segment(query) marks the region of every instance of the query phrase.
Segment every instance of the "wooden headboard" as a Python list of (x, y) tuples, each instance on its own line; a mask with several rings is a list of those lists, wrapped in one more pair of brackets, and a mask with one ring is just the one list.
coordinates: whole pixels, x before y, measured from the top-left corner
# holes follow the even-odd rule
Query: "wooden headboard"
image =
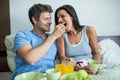
[(98, 42), (104, 39), (108, 39), (108, 38), (114, 41), (120, 46), (120, 36), (98, 36)]

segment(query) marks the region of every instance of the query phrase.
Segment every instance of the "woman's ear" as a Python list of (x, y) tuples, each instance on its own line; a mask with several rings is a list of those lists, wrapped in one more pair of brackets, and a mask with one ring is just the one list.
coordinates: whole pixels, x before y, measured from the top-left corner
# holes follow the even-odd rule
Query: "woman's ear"
[(37, 23), (37, 19), (34, 17), (32, 17), (32, 20), (35, 25)]

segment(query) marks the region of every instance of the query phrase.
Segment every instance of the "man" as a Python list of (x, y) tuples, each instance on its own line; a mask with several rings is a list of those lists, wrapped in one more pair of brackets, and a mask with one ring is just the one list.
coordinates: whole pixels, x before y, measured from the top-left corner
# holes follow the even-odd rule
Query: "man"
[(46, 33), (46, 32), (50, 31), (51, 19), (51, 14), (52, 10), (51, 6), (44, 4), (34, 4), (29, 10), (29, 18), (33, 26), (33, 30), (28, 30), (20, 31), (16, 34), (14, 42), (14, 49), (16, 53), (15, 62), (16, 62), (16, 66), (15, 71), (12, 77), (12, 80), (14, 80), (15, 76), (17, 76), (17, 75), (25, 72), (36, 71), (40, 68), (42, 68), (41, 72), (44, 73), (47, 69), (52, 68), (54, 68), (55, 64), (55, 58), (57, 51), (55, 40), (62, 36), (62, 35), (65, 31), (65, 26), (61, 24), (57, 25), (54, 30), (52, 34), (51, 35)]

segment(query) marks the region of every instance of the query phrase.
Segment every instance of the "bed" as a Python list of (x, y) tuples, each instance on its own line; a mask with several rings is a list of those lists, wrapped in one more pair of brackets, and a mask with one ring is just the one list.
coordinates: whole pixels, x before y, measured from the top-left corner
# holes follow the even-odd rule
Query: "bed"
[(98, 40), (99, 52), (101, 54), (102, 58), (102, 68), (100, 68), (99, 73), (96, 75), (92, 75), (92, 80), (120, 80), (120, 36), (98, 36)]
[(111, 66), (111, 61), (113, 66), (115, 64), (120, 64), (120, 36), (98, 36), (98, 40), (99, 52), (101, 54), (102, 58), (102, 63), (107, 65), (110, 66)]
[[(14, 58), (15, 54), (13, 50), (13, 42), (15, 34), (10, 34), (12, 35), (7, 35), (5, 39), (5, 43), (7, 52), (7, 59), (9, 67), (12, 72), (14, 72), (15, 65)], [(105, 43), (103, 41), (106, 39), (108, 39), (108, 38), (114, 41), (120, 46), (120, 36), (98, 36), (98, 41), (99, 45)], [(103, 55), (101, 56), (105, 56), (107, 55)], [(101, 42), (103, 43), (101, 43), (99, 42)], [(107, 44), (106, 43), (106, 45), (107, 45)], [(104, 48), (103, 47), (103, 49), (104, 49)], [(106, 58), (105, 57), (105, 59), (106, 59)]]

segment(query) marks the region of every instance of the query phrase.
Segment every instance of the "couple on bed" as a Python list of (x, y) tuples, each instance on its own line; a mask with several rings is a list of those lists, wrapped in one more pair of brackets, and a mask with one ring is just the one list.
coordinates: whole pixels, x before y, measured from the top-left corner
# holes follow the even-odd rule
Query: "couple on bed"
[[(50, 5), (42, 4), (34, 4), (29, 10), (29, 18), (33, 26), (33, 30), (27, 31), (29, 30), (24, 31), (20, 31), (16, 34), (14, 42), (14, 49), (16, 53), (15, 59), (16, 65), (15, 71), (13, 75), (12, 80), (14, 80), (14, 77), (21, 73), (33, 71), (37, 71), (39, 68), (40, 67), (42, 68), (41, 72), (44, 73), (45, 73), (46, 70), (50, 68), (54, 68), (56, 63), (55, 62), (55, 57), (58, 51), (58, 53), (61, 61), (62, 60), (68, 60), (72, 62), (75, 62), (81, 60), (89, 60), (94, 59), (100, 61), (101, 59), (100, 55), (98, 52), (97, 36), (94, 28), (90, 26), (83, 26), (79, 23), (77, 15), (74, 8), (70, 5), (64, 5), (58, 8), (55, 13), (55, 21), (56, 25), (53, 32), (52, 31), (51, 35), (47, 33), (46, 32), (50, 31), (51, 19), (51, 15), (52, 9)], [(92, 72), (89, 67), (86, 67), (85, 65), (84, 69), (89, 73), (93, 73)], [(76, 64), (75, 66), (75, 70), (78, 70), (82, 68), (82, 67)]]

